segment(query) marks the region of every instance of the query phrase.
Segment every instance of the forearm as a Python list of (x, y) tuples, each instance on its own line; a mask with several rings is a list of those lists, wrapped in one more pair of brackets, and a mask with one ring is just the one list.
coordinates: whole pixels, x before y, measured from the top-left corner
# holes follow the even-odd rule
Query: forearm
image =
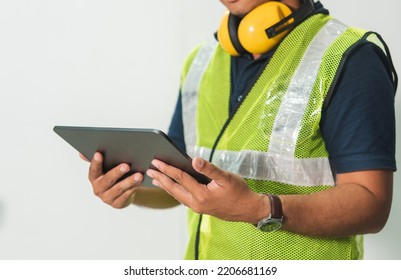
[[(375, 219), (375, 214), (380, 212), (374, 205), (376, 204), (375, 199), (369, 192), (358, 186), (352, 185), (346, 186), (337, 186), (335, 190), (329, 190), (314, 194), (308, 195), (293, 195), (281, 196), (284, 212), (285, 213), (283, 229), (304, 235), (315, 236), (335, 236), (333, 237), (351, 235), (376, 231), (375, 226), (377, 222), (371, 219)], [(347, 199), (351, 196), (356, 197), (363, 203), (357, 203), (352, 199)], [(341, 189), (342, 193), (338, 193)]]
[(335, 237), (378, 232), (383, 228), (386, 222), (390, 211), (392, 192), (392, 176), (388, 172), (387, 176), (381, 177), (373, 177), (369, 187), (353, 183), (349, 183), (345, 180), (338, 183), (335, 187), (328, 190), (308, 195), (290, 195), (280, 196), (282, 200), (284, 216), (284, 220), (283, 229), (289, 231), (304, 235), (312, 236)]

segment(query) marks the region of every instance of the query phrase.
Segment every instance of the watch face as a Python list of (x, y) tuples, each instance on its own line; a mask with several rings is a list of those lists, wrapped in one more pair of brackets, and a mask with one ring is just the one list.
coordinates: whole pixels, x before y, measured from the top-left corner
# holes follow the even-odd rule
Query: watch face
[(280, 220), (275, 219), (271, 219), (264, 224), (265, 225), (260, 226), (260, 230), (265, 232), (269, 232), (277, 230), (281, 228), (282, 224)]

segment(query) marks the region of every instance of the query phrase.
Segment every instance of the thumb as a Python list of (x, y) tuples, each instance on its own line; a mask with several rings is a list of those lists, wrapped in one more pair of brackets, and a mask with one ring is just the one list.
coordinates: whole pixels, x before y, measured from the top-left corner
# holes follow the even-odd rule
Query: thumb
[(227, 176), (226, 172), (211, 163), (210, 162), (196, 156), (193, 160), (192, 164), (195, 170), (203, 174), (207, 177), (215, 181), (217, 184), (222, 185), (225, 180), (223, 179), (227, 178)]

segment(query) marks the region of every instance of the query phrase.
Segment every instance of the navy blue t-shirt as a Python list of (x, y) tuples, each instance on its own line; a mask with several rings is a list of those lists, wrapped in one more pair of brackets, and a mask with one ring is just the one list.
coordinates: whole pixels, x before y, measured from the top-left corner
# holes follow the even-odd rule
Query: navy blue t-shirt
[[(394, 100), (395, 91), (392, 81), (392, 74), (388, 64), (381, 53), (371, 44), (366, 44), (361, 47), (348, 58), (329, 104), (322, 112), (321, 127), (322, 136), (325, 142), (331, 166), (334, 174), (373, 169), (387, 169), (396, 170), (395, 155), (395, 123)], [(266, 54), (257, 60), (253, 60), (246, 56), (232, 57), (231, 70), (231, 83), (230, 110), (234, 110), (241, 101), (259, 76), (260, 72), (269, 60), (272, 54)], [(179, 146), (185, 149), (183, 130), (181, 94), (179, 96), (168, 134)]]

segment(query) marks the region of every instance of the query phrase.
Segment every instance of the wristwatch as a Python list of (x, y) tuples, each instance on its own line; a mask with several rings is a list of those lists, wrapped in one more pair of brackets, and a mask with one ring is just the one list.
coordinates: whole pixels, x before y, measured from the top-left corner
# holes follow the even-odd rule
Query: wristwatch
[(283, 221), (283, 215), (282, 206), (280, 198), (276, 195), (268, 194), (264, 194), (268, 196), (270, 202), (270, 206), (271, 212), (268, 216), (258, 221), (257, 228), (258, 229), (264, 232), (271, 232), (280, 229), (282, 225)]

